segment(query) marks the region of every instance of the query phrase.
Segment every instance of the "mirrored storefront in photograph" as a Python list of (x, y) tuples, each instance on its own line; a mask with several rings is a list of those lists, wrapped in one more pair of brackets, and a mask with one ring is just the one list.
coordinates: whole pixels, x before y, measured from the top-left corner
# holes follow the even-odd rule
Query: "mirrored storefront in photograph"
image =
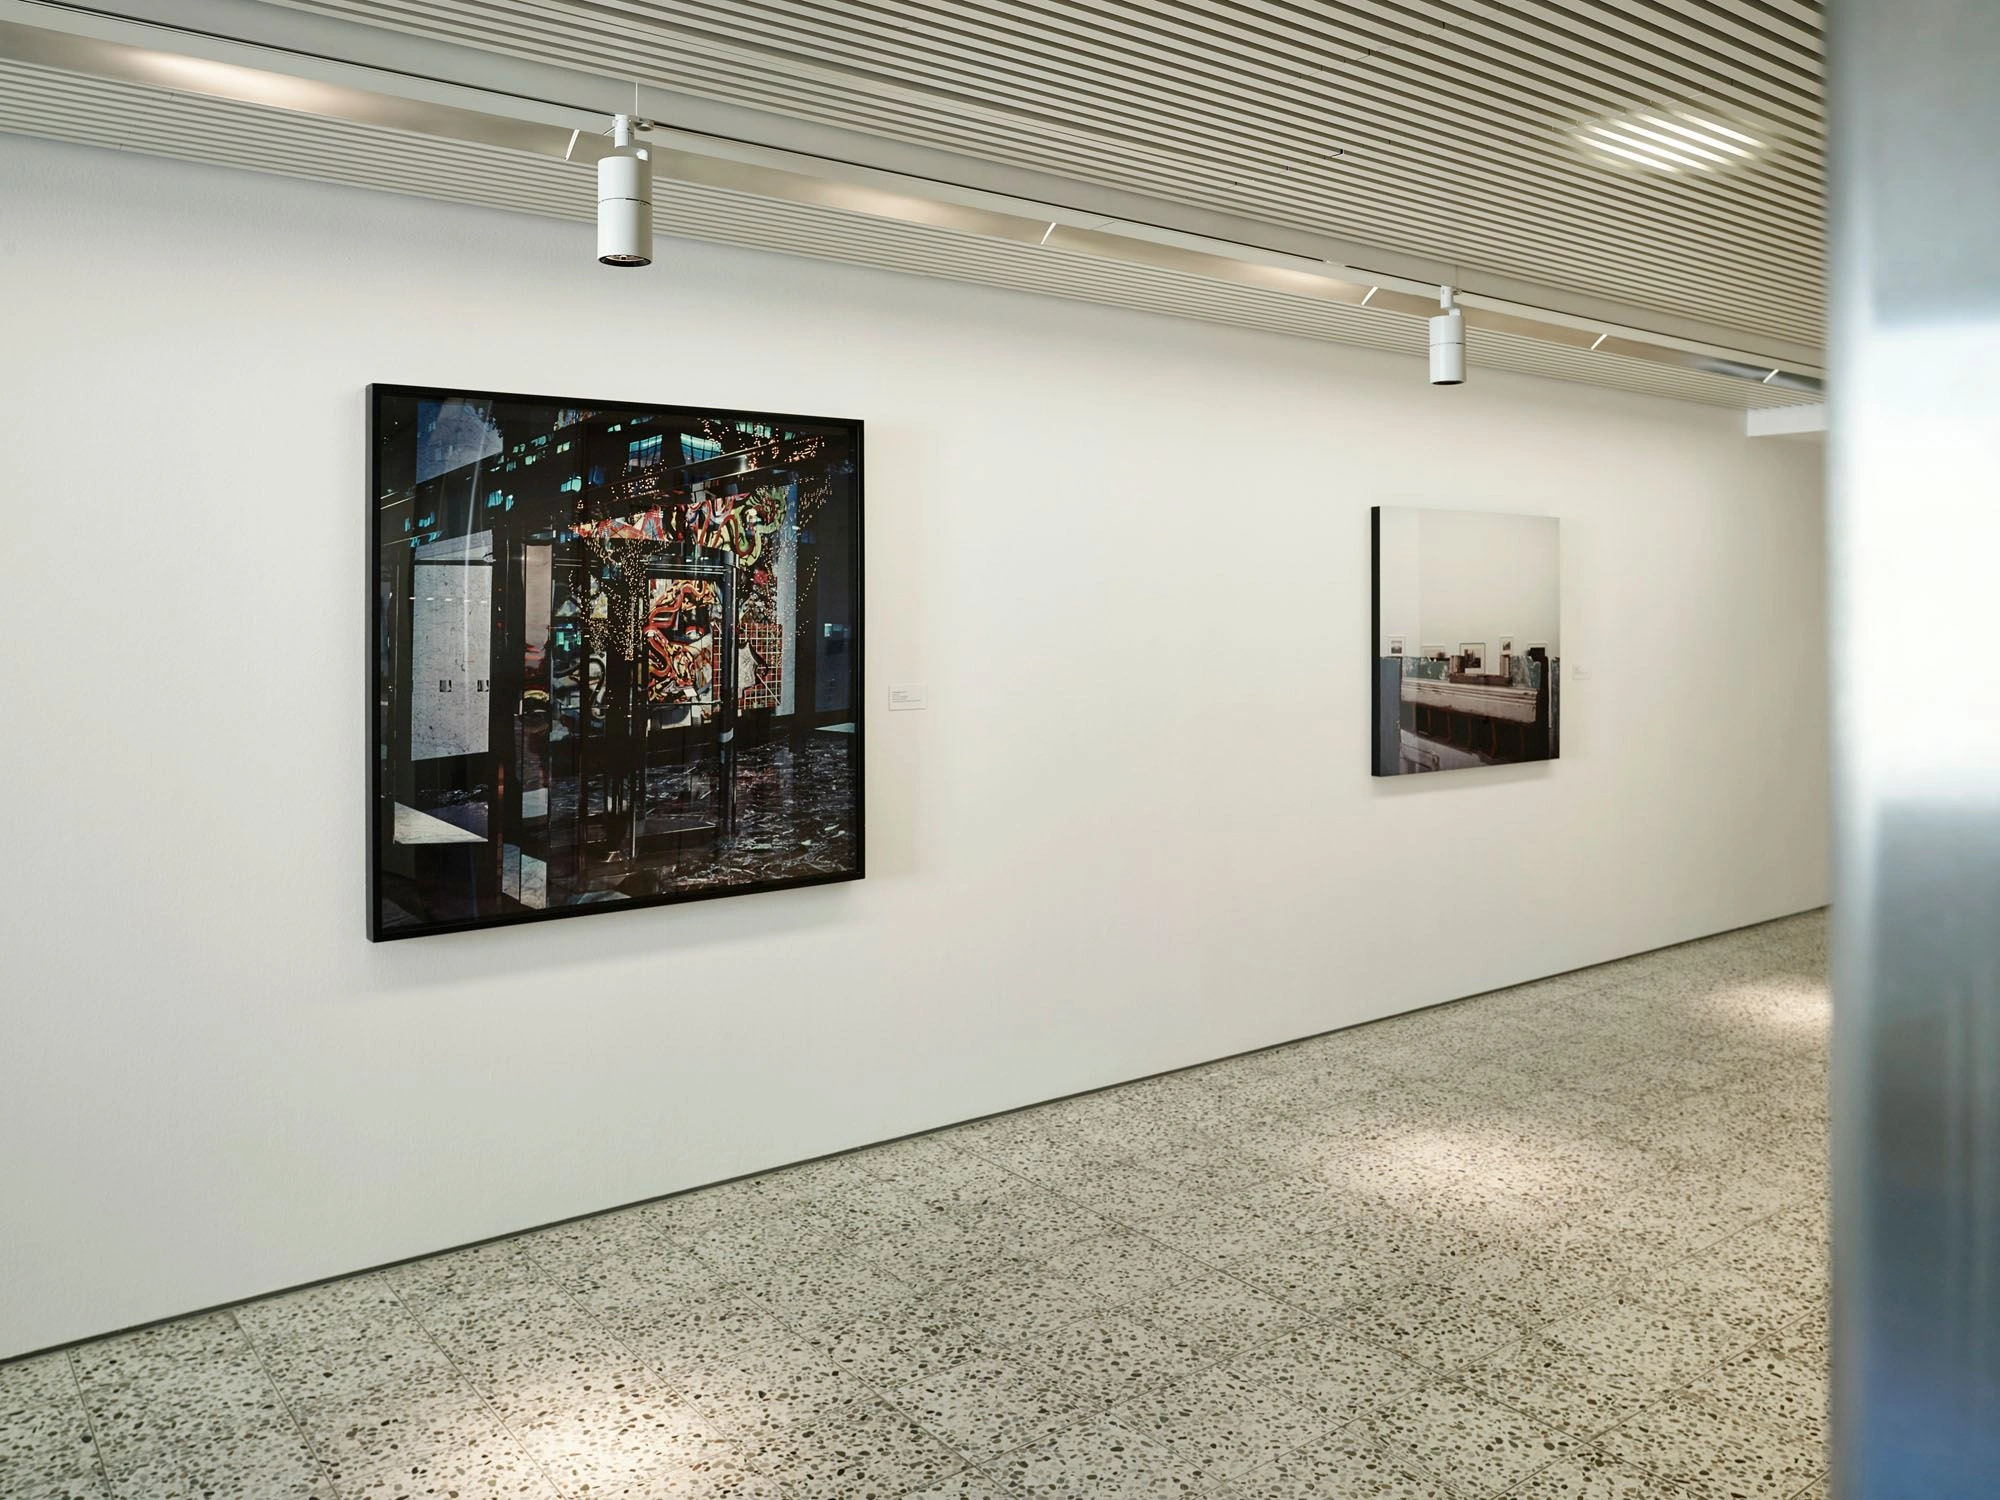
[(859, 877), (861, 873), (861, 430), (858, 422), (380, 386), (371, 388), (374, 750), (369, 931), (378, 939)]

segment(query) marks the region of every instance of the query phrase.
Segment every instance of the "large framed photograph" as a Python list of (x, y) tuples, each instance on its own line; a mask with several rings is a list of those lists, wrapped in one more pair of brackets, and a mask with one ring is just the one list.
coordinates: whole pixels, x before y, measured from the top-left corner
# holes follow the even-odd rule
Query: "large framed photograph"
[(384, 940), (861, 878), (863, 871), (863, 635), (862, 424), (851, 420), (379, 384), (369, 388), (369, 692), (371, 712), (368, 936)]
[[(1376, 507), (1373, 512), (1372, 770), (1379, 777), (1556, 759), (1560, 753), (1560, 610), (1558, 521), (1553, 517), (1406, 507)], [(1411, 639), (1427, 643), (1413, 656), (1404, 647)]]

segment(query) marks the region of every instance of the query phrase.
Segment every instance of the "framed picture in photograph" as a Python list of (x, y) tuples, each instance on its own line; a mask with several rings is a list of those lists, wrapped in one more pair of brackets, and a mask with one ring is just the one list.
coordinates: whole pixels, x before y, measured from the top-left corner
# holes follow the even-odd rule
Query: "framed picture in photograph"
[(369, 774), (367, 930), (373, 940), (404, 938), (857, 879), (863, 875), (862, 424), (839, 418), (380, 384), (369, 389)]
[(1373, 513), (1372, 633), (1376, 643), (1422, 640), (1420, 654), (1380, 650), (1371, 665), (1372, 771), (1381, 777), (1558, 759), (1560, 751), (1560, 621), (1558, 521), (1552, 517), (1407, 507), (1377, 507)]

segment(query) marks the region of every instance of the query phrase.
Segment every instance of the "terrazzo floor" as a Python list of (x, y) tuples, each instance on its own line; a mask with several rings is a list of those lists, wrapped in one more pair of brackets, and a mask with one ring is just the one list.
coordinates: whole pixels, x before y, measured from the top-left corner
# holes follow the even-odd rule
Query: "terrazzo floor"
[(1214, 1497), (1221, 1499), (1743, 1500), (1826, 1496), (1825, 923), (1808, 916), (101, 1342), (0, 1367), (0, 1496), (51, 1497), (778, 1497)]

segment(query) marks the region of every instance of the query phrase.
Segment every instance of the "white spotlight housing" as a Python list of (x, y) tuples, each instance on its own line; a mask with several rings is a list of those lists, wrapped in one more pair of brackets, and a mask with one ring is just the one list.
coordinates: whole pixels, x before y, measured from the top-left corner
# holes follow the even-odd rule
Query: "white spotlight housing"
[(598, 259), (607, 266), (636, 267), (651, 264), (653, 247), (653, 184), (649, 150), (633, 142), (633, 120), (629, 115), (614, 116), (614, 149), (598, 162)]
[(1440, 289), (1441, 313), (1429, 319), (1430, 382), (1435, 385), (1455, 385), (1465, 381), (1464, 313), (1455, 304), (1453, 288), (1447, 286)]

